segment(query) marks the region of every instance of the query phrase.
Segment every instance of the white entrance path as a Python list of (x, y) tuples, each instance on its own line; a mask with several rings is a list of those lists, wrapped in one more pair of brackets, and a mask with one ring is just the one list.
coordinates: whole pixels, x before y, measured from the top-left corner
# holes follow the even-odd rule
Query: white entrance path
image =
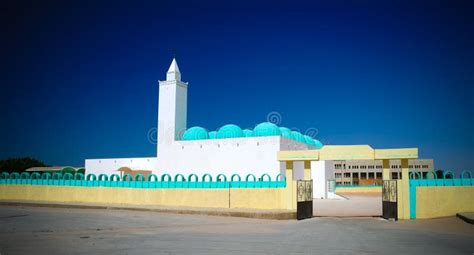
[(361, 193), (355, 194), (351, 194), (337, 193), (342, 196), (348, 199), (341, 200), (329, 199), (313, 199), (313, 215), (317, 216), (350, 217), (363, 217), (382, 216), (382, 198), (381, 194)]

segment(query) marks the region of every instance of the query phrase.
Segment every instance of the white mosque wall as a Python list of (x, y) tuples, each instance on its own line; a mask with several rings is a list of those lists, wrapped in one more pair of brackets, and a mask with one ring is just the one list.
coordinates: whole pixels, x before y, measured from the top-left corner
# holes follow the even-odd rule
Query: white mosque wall
[[(225, 174), (229, 179), (232, 174), (238, 174), (243, 178), (249, 174), (253, 174), (258, 178), (265, 174), (269, 174), (273, 180), (280, 173), (285, 173), (285, 163), (280, 163), (277, 159), (277, 152), (281, 150), (307, 150), (309, 146), (280, 136), (270, 136), (268, 137), (255, 137), (206, 140), (176, 141), (166, 146), (166, 150), (158, 152), (159, 158), (128, 158), (106, 159), (92, 159), (86, 160), (86, 172), (97, 174), (105, 173), (109, 175), (116, 172), (120, 167), (127, 167), (133, 170), (150, 170), (159, 175), (167, 173), (173, 176), (179, 173), (187, 176), (192, 173), (202, 176), (207, 173), (211, 174), (214, 178), (219, 174)], [(302, 162), (295, 162), (293, 179), (302, 179), (303, 173), (303, 167)]]
[(258, 178), (265, 174), (269, 174), (273, 179), (279, 174), (284, 172), (284, 165), (277, 160), (277, 152), (283, 149), (288, 150), (293, 150), (297, 149), (304, 150), (308, 149), (308, 145), (300, 143), (278, 136), (270, 136), (268, 137), (255, 137), (203, 140), (183, 141), (176, 141), (171, 148), (163, 153), (158, 152), (159, 158), (159, 163), (158, 172), (175, 174), (180, 173), (194, 173), (200, 176), (207, 173), (216, 176), (221, 173), (226, 175), (229, 179), (232, 174), (238, 174), (243, 178), (249, 174), (253, 174)]
[(149, 158), (119, 158), (97, 159), (86, 159), (85, 164), (86, 174), (92, 173), (96, 175), (104, 173), (108, 175), (115, 174), (113, 173), (120, 174), (116, 171), (122, 167), (127, 167), (133, 170), (151, 170), (155, 169), (158, 161), (157, 157), (151, 157)]

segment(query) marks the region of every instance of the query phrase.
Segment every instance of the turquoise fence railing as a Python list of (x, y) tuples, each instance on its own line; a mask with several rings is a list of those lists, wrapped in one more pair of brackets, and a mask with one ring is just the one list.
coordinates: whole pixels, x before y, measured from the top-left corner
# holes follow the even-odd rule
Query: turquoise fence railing
[(116, 174), (109, 175), (101, 174), (97, 176), (93, 174), (89, 174), (85, 175), (81, 173), (72, 174), (70, 173), (54, 173), (52, 176), (49, 172), (41, 174), (37, 173), (11, 173), (4, 172), (0, 174), (0, 184), (31, 185), (79, 186), (86, 187), (110, 187), (133, 188), (282, 188), (286, 187), (286, 179), (284, 175), (278, 174), (273, 181), (270, 175), (264, 174), (259, 178), (252, 174), (248, 174), (244, 180), (239, 174), (234, 174), (229, 178), (223, 174), (219, 174), (214, 178), (209, 174), (203, 174), (200, 179), (197, 174), (191, 174), (187, 177), (179, 173), (173, 177), (167, 173), (160, 176), (153, 174), (149, 175), (148, 178), (141, 174), (136, 175), (134, 179), (130, 174), (126, 174), (121, 178)]
[(414, 172), (410, 173), (409, 177), (410, 201), (410, 219), (416, 219), (416, 188), (419, 187), (447, 186), (474, 186), (474, 179), (472, 175), (471, 171), (465, 170), (460, 173), (459, 178), (455, 178), (454, 172), (450, 171), (444, 171), (439, 179), (435, 172), (429, 172), (424, 176), (418, 172)]

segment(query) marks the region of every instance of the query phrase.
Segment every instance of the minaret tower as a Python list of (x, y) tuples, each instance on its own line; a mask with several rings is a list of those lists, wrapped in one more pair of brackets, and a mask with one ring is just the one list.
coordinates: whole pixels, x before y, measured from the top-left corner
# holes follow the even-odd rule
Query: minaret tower
[(159, 94), (158, 117), (157, 155), (164, 155), (175, 140), (181, 139), (180, 134), (181, 136), (186, 128), (187, 112), (187, 94), (188, 82), (181, 82), (181, 74), (175, 58), (174, 57), (167, 73), (165, 81), (159, 81)]

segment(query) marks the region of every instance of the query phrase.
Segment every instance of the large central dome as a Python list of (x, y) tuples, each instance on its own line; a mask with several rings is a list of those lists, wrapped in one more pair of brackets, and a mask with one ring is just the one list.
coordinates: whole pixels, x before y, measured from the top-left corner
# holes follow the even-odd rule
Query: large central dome
[(281, 132), (278, 126), (272, 123), (268, 122), (264, 122), (259, 124), (254, 128), (254, 135), (257, 136), (278, 136), (282, 133)]
[(243, 137), (244, 135), (244, 134), (242, 130), (239, 126), (232, 124), (228, 124), (223, 126), (217, 131), (217, 138), (234, 138)]

